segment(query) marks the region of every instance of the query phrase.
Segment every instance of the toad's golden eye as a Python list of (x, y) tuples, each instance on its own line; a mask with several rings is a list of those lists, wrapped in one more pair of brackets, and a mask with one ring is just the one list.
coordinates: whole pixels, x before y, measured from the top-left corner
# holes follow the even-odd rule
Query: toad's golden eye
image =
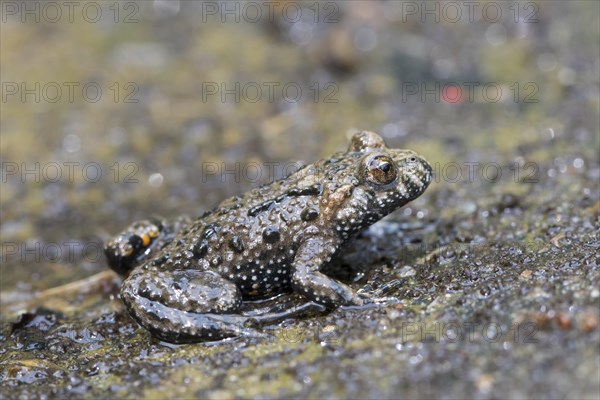
[(366, 168), (366, 179), (372, 183), (379, 185), (386, 185), (391, 183), (397, 178), (397, 170), (392, 159), (390, 157), (383, 155), (378, 155), (367, 161)]

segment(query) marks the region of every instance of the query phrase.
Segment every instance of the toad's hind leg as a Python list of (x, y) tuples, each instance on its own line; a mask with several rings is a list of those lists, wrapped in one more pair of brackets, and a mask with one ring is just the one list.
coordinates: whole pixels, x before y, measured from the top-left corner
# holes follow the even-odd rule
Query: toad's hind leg
[(234, 314), (238, 310), (241, 303), (241, 294), (235, 285), (213, 272), (192, 270), (160, 271), (150, 272), (138, 269), (122, 284), (121, 297), (129, 312), (136, 321), (158, 338), (172, 343), (183, 343), (218, 340), (229, 337), (244, 336), (262, 336), (260, 333), (244, 326), (249, 317)]

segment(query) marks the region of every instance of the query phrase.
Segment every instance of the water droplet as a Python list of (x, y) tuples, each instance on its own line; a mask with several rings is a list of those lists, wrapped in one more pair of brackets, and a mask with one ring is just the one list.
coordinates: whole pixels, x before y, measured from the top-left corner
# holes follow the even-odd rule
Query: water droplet
[(486, 31), (485, 35), (486, 39), (490, 44), (494, 46), (498, 46), (504, 44), (507, 37), (507, 33), (506, 29), (503, 25), (498, 23), (499, 24), (494, 24), (489, 27)]
[(301, 46), (309, 44), (313, 38), (313, 25), (302, 21), (300, 21), (293, 24), (292, 28), (290, 30), (290, 37), (292, 41), (296, 44)]
[(74, 153), (79, 151), (81, 147), (81, 140), (78, 135), (72, 134), (68, 134), (63, 140), (63, 149), (69, 153)]
[(149, 176), (148, 181), (150, 185), (151, 186), (157, 188), (161, 186), (163, 182), (164, 179), (162, 174), (158, 173), (154, 173)]

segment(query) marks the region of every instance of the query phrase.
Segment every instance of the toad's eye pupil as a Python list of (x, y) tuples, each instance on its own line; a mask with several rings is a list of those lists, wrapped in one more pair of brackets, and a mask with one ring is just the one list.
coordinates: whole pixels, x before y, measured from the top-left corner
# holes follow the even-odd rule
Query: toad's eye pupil
[(366, 165), (366, 179), (373, 184), (378, 185), (387, 185), (392, 183), (397, 177), (397, 171), (393, 161), (390, 157), (383, 155), (377, 155), (367, 160)]
[(410, 158), (410, 162), (416, 162), (416, 158), (414, 156)]

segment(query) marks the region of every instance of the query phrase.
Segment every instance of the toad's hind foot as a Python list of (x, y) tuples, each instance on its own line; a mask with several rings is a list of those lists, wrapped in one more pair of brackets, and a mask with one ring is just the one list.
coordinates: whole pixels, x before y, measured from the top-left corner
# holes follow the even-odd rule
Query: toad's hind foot
[[(156, 338), (168, 342), (177, 344), (214, 341), (228, 338), (241, 337), (265, 338), (269, 336), (257, 330), (244, 325), (249, 318), (230, 314), (196, 313), (173, 309), (159, 303), (152, 303), (146, 310), (146, 315), (141, 317), (136, 314), (132, 314), (133, 318)], [(139, 311), (144, 307), (138, 307)]]
[(279, 310), (272, 310), (262, 313), (246, 313), (242, 314), (247, 318), (246, 326), (253, 326), (257, 327), (281, 322), (287, 319), (304, 317), (315, 314), (321, 314), (327, 311), (326, 307), (320, 304), (310, 301), (304, 303), (290, 307), (290, 308)]

